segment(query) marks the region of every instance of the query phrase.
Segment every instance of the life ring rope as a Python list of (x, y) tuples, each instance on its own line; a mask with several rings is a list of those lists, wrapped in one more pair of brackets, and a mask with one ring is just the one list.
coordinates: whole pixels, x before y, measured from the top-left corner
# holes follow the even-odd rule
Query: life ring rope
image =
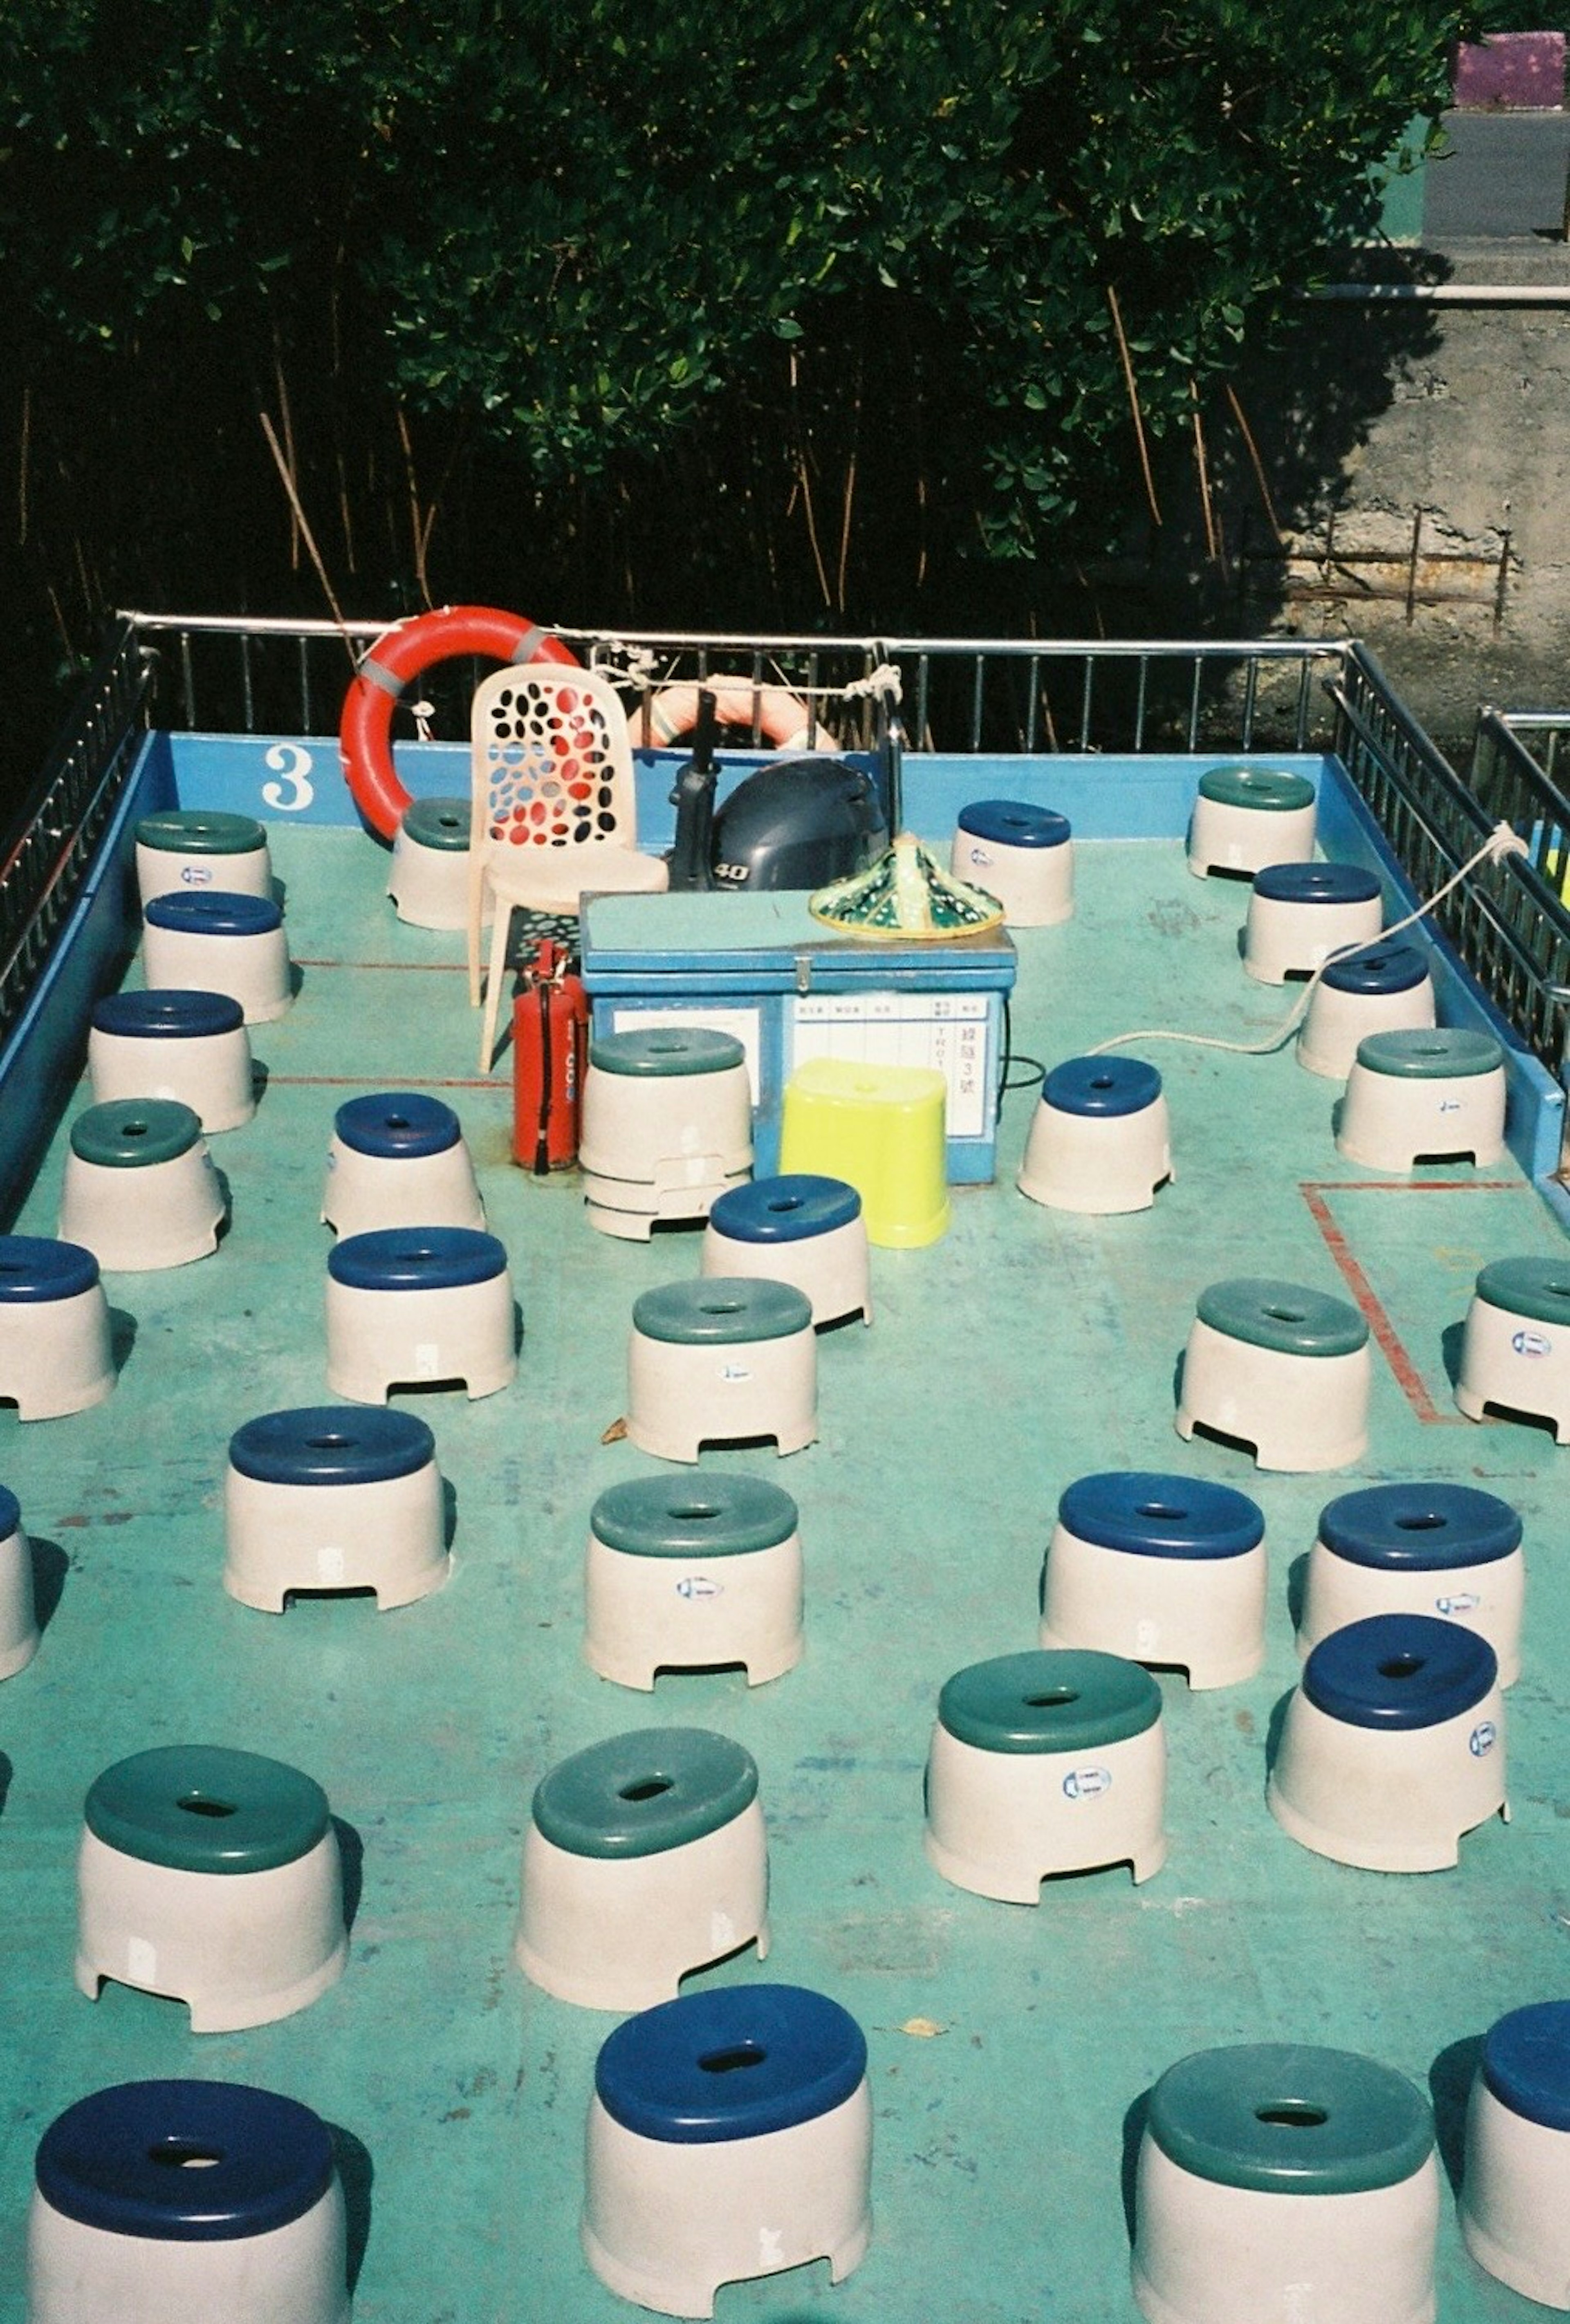
[(577, 657), (536, 622), (495, 608), (451, 605), (401, 622), (383, 633), (360, 660), (344, 700), (339, 730), (340, 756), (346, 784), (365, 818), (385, 840), (394, 838), (411, 798), (393, 768), (391, 731), (393, 711), (410, 681), (442, 659), (469, 654), (512, 665), (541, 660), (578, 668)]
[(839, 747), (834, 734), (803, 698), (786, 686), (731, 679), (665, 685), (650, 690), (640, 708), (651, 742), (657, 747), (667, 747), (697, 726), (700, 689), (716, 696), (717, 722), (721, 726), (742, 727), (781, 751), (803, 751), (817, 747), (831, 751)]

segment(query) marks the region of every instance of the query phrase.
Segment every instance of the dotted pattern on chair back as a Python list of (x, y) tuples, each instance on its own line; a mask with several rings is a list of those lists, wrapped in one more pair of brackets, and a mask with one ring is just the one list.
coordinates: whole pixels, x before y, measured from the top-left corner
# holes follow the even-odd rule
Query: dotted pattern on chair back
[(487, 835), (492, 844), (532, 851), (608, 843), (632, 846), (634, 837), (631, 766), (624, 714), (611, 687), (592, 672), (519, 670), (500, 673), (476, 695), (474, 708), (475, 770), (488, 793)]

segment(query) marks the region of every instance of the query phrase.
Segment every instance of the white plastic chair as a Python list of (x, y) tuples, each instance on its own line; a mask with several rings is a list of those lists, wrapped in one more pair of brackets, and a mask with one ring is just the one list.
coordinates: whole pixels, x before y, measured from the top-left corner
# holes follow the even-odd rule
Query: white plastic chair
[(576, 912), (585, 892), (651, 892), (667, 888), (666, 862), (636, 851), (633, 773), (626, 714), (611, 684), (597, 672), (553, 667), (508, 668), (493, 672), (477, 688), (472, 705), (472, 812), (467, 927), (470, 1003), (479, 1004), (481, 928), (487, 889), (494, 904), (480, 1061), (481, 1072), (492, 1070), (512, 910), (520, 908), (557, 915)]

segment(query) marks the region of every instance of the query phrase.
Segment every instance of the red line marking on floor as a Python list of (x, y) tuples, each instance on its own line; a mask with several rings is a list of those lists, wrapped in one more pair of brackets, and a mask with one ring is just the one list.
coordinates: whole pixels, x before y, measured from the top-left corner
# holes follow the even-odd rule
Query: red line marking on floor
[(356, 961), (300, 956), (295, 959), (294, 966), (319, 971), (392, 971), (420, 973), (466, 973), (466, 963), (439, 962)]
[(1435, 1406), (1421, 1375), (1323, 1197), (1329, 1193), (1373, 1191), (1388, 1194), (1510, 1190), (1517, 1181), (1469, 1180), (1462, 1181), (1378, 1181), (1300, 1182), (1299, 1189), (1331, 1254), (1419, 1423), (1428, 1425), (1473, 1425), (1462, 1414), (1443, 1412)]
[(511, 1099), (511, 1084), (493, 1078), (397, 1076), (391, 1084), (387, 1077), (334, 1075), (295, 1075), (269, 1073), (268, 1086), (358, 1088), (375, 1090), (394, 1088), (414, 1091), (431, 1089), (462, 1089), (485, 1091)]

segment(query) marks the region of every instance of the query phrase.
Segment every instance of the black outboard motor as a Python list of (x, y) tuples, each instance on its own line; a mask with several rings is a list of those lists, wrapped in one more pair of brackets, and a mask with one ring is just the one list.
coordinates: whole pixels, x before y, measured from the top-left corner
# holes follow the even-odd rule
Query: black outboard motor
[(715, 696), (702, 690), (692, 755), (679, 775), (671, 798), (677, 810), (675, 842), (669, 861), (671, 890), (811, 890), (866, 868), (886, 847), (898, 794), (898, 728), (888, 719), (880, 748), (881, 782), (845, 759), (817, 752), (780, 758), (747, 777), (716, 812), (714, 751)]

